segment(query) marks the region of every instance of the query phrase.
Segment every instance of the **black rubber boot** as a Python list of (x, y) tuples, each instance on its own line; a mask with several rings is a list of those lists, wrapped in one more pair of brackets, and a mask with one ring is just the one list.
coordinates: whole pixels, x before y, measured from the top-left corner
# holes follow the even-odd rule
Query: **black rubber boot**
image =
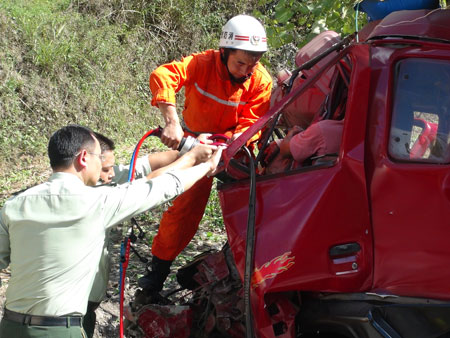
[(153, 256), (151, 264), (151, 270), (144, 276), (138, 279), (138, 284), (143, 290), (144, 295), (153, 299), (151, 302), (155, 302), (159, 303), (163, 297), (158, 293), (163, 289), (164, 283), (166, 279), (170, 272), (170, 268), (173, 261), (163, 260), (155, 256)]
[(171, 304), (170, 300), (164, 297), (159, 293), (163, 288), (164, 282), (169, 274), (171, 265), (173, 261), (163, 260), (155, 256), (153, 256), (151, 264), (151, 271), (148, 271), (146, 275), (138, 279), (138, 284), (143, 290), (137, 290), (135, 296), (135, 304), (138, 308), (140, 305), (151, 304), (167, 305)]

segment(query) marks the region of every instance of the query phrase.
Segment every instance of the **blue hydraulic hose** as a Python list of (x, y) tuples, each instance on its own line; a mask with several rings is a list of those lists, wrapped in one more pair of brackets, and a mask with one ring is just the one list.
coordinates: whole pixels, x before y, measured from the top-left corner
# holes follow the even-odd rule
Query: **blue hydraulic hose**
[(121, 290), (121, 286), (123, 281), (122, 280), (122, 276), (123, 268), (122, 261), (124, 257), (125, 253), (125, 251), (124, 242), (121, 243), (120, 258), (120, 266), (119, 273), (120, 271), (119, 280), (119, 290)]
[(131, 182), (132, 176), (132, 170), (135, 159), (136, 152), (137, 150), (137, 146), (136, 146), (130, 161), (129, 167), (128, 180), (126, 181)]
[[(120, 266), (119, 273), (120, 271), (119, 278), (119, 290), (121, 290), (122, 284), (123, 283), (122, 276), (123, 268), (123, 264), (122, 264), (125, 257), (125, 249), (124, 242), (121, 243), (120, 257), (121, 261), (120, 262)], [(132, 170), (136, 153), (137, 147), (137, 145), (134, 150), (133, 154), (130, 161), (129, 168), (128, 178), (127, 181), (130, 182), (132, 177)]]
[[(120, 338), (124, 337), (123, 336), (123, 312), (124, 292), (124, 288), (126, 269), (128, 265), (130, 245), (130, 239), (127, 237), (125, 237), (121, 244), (120, 261), (120, 276), (119, 281), (120, 303), (120, 321), (119, 334)], [(136, 160), (140, 147), (145, 139), (149, 136), (153, 135), (160, 136), (162, 130), (160, 127), (155, 129), (148, 131), (140, 140), (136, 146), (132, 156), (130, 162), (128, 177), (128, 182), (130, 182), (134, 179), (135, 165)]]
[(360, 2), (358, 2), (358, 3), (356, 6), (355, 24), (356, 38), (356, 42), (359, 42), (358, 27), (358, 20), (359, 10)]

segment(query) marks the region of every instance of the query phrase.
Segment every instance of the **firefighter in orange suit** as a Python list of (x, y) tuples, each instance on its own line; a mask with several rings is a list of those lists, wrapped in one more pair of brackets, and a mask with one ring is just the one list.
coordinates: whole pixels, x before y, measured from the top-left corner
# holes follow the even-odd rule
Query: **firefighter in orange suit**
[[(272, 84), (271, 76), (259, 61), (262, 55), (267, 49), (267, 40), (264, 28), (258, 20), (253, 17), (245, 15), (238, 15), (229, 20), (222, 29), (219, 46), (219, 50), (209, 50), (191, 55), (170, 63), (159, 66), (150, 76), (150, 88), (153, 95), (152, 104), (160, 109), (164, 118), (165, 124), (161, 139), (166, 146), (176, 150), (184, 134), (176, 110), (176, 94), (182, 87), (186, 88), (184, 109), (182, 113), (187, 132), (202, 133), (218, 133), (228, 135), (232, 141), (249, 127), (269, 109)], [(137, 281), (147, 296), (158, 296), (169, 273), (171, 264), (176, 257), (187, 245), (196, 233), (204, 212), (211, 190), (212, 178), (205, 177), (189, 190), (178, 197), (170, 208), (163, 214), (157, 236), (153, 239), (151, 271)]]

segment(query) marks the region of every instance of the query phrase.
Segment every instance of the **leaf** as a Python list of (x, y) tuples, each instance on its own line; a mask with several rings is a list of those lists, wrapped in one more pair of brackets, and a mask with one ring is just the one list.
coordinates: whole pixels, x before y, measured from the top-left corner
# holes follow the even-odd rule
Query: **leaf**
[(328, 10), (333, 7), (334, 1), (335, 0), (322, 0), (322, 5), (324, 10)]
[(312, 10), (312, 14), (315, 16), (319, 16), (322, 12), (322, 9), (320, 8), (315, 8)]
[(354, 30), (353, 25), (351, 25), (347, 23), (346, 23), (343, 28), (342, 32), (346, 35), (353, 33)]
[(310, 4), (308, 5), (307, 6), (308, 10), (311, 12), (312, 11), (317, 7), (315, 6)]
[(275, 18), (279, 21), (278, 22), (283, 24), (286, 23), (291, 19), (294, 14), (295, 13), (291, 10), (287, 8), (283, 8), (278, 10), (277, 10), (275, 14)]
[(291, 34), (287, 31), (283, 31), (280, 35), (280, 40), (282, 40), (283, 44), (286, 44), (292, 42), (293, 38)]
[(284, 0), (279, 0), (276, 5), (275, 7), (276, 11), (280, 10), (280, 9), (288, 7), (286, 5), (286, 1)]
[(295, 27), (295, 26), (294, 24), (290, 22), (291, 23), (289, 23), (285, 26), (285, 30), (288, 31), (294, 31)]
[(301, 3), (297, 3), (295, 7), (295, 11), (297, 12), (301, 12), (303, 14), (309, 14), (310, 12), (310, 10), (305, 4)]

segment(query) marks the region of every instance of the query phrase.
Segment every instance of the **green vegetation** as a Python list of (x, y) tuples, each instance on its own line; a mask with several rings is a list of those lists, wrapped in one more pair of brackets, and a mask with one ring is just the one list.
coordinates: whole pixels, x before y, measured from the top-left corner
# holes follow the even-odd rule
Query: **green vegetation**
[[(260, 0), (257, 7), (253, 10), (253, 14), (265, 23), (266, 28), (271, 48), (266, 57), (265, 64), (270, 66), (275, 71), (282, 67), (295, 68), (294, 60), (297, 49), (306, 43), (319, 33), (327, 29), (336, 31), (343, 36), (349, 35), (354, 32), (366, 22), (365, 14), (359, 12), (358, 21), (355, 16), (356, 12), (352, 9), (358, 1), (350, 0), (336, 1), (338, 0), (306, 0), (302, 1), (290, 0)], [(356, 28), (356, 21), (360, 22)]]
[[(148, 75), (156, 66), (192, 52), (216, 47), (220, 30), (228, 18), (240, 13), (253, 14), (266, 24), (271, 49), (262, 60), (274, 74), (281, 67), (293, 67), (293, 56), (297, 48), (322, 29), (329, 28), (346, 34), (354, 30), (353, 1), (335, 1), (253, 0), (246, 2), (227, 0), (220, 2), (204, 0), (181, 0), (176, 2), (161, 0), (146, 1), (96, 0), (2, 0), (0, 4), (0, 136), (0, 160), (2, 171), (0, 175), (0, 206), (9, 193), (40, 182), (47, 177), (46, 143), (52, 132), (63, 125), (70, 123), (81, 123), (110, 136), (119, 142), (119, 160), (128, 161), (134, 145), (145, 132), (161, 123), (159, 111), (149, 105)], [(148, 149), (155, 150), (163, 147), (158, 140), (146, 141)], [(207, 209), (215, 226), (221, 222), (213, 214), (217, 211)], [(217, 197), (212, 199), (217, 206)]]

